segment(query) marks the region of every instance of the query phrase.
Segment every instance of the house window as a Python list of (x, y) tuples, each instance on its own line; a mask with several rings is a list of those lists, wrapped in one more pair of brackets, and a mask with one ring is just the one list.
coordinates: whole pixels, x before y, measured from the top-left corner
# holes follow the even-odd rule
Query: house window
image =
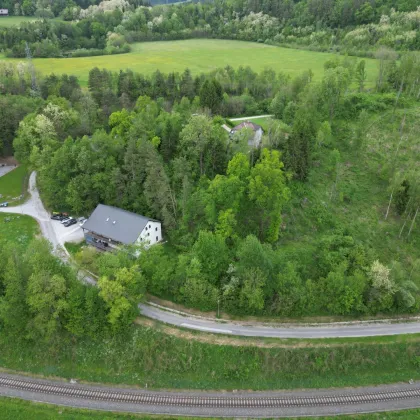
[(156, 233), (158, 230), (157, 226), (155, 229)]
[(146, 234), (148, 235), (146, 236), (150, 236), (150, 232)]
[(156, 237), (156, 241), (158, 241), (159, 240), (157, 235)]
[(149, 225), (149, 228), (151, 228), (151, 225)]
[(148, 229), (146, 226), (145, 230), (147, 231)]

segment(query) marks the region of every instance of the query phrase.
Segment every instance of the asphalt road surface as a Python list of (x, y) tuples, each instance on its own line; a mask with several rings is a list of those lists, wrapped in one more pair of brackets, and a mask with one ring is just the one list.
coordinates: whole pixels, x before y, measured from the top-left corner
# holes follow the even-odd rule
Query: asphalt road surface
[(41, 230), (42, 235), (49, 240), (53, 247), (55, 253), (60, 254), (64, 253), (64, 242), (79, 241), (83, 239), (83, 234), (82, 230), (78, 224), (72, 226), (68, 228), (65, 227), (58, 221), (51, 220), (50, 215), (44, 207), (37, 188), (36, 185), (36, 172), (32, 172), (29, 179), (29, 186), (30, 198), (22, 204), (17, 206), (12, 206), (4, 208), (0, 208), (0, 212), (9, 213), (29, 215), (37, 220)]
[(244, 392), (154, 391), (137, 389), (82, 385), (61, 381), (44, 380), (1, 373), (0, 378), (0, 395), (67, 406), (100, 410), (144, 413), (220, 417), (279, 417), (348, 414), (408, 409), (420, 407), (420, 382), (373, 387), (320, 390), (261, 392)]
[(340, 323), (318, 324), (314, 325), (288, 324), (268, 324), (210, 319), (192, 316), (192, 315), (170, 310), (151, 304), (140, 304), (139, 307), (144, 316), (172, 325), (188, 329), (211, 333), (251, 337), (294, 338), (306, 339), (323, 338), (356, 337), (380, 336), (391, 335), (420, 333), (420, 322), (396, 322), (386, 321), (380, 322)]
[[(413, 319), (409, 322), (339, 323), (311, 325), (275, 324), (270, 325), (259, 323), (224, 321), (195, 317), (189, 314), (180, 313), (150, 304), (139, 304), (142, 315), (179, 327), (206, 332), (252, 337), (297, 338), (317, 338), (362, 337), (420, 333), (420, 318)], [(14, 207), (0, 208), (2, 212), (26, 214), (32, 216), (39, 222), (43, 236), (51, 242), (57, 255), (65, 260), (67, 257), (64, 251), (64, 241), (83, 240), (83, 233), (78, 225), (65, 228), (57, 221), (52, 221), (49, 214), (44, 207), (36, 186), (36, 173), (32, 172), (29, 182), (29, 190), (31, 197), (22, 205)], [(87, 282), (94, 283), (93, 279), (86, 277)]]

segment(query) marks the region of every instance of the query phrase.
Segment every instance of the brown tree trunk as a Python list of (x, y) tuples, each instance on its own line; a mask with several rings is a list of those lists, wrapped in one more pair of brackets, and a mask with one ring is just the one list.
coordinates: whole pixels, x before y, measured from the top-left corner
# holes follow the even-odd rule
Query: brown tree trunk
[(416, 212), (412, 220), (412, 221), (409, 232), (408, 233), (407, 237), (409, 237), (412, 231), (417, 215), (419, 211), (419, 207), (417, 207)]

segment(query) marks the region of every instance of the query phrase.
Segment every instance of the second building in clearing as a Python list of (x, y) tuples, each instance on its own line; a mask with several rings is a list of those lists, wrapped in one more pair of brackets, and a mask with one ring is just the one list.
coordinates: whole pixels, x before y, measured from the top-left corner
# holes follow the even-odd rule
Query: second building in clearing
[(87, 243), (101, 250), (112, 250), (117, 248), (122, 245), (145, 244), (143, 245), (150, 246), (162, 241), (162, 234), (161, 223), (156, 220), (124, 210), (115, 207), (99, 204), (91, 215), (82, 227), (84, 234)]

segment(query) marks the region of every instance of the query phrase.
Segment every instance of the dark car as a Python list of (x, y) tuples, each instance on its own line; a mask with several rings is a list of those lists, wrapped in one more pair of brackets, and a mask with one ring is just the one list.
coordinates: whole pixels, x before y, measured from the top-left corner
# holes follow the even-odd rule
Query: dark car
[(77, 223), (77, 220), (73, 218), (70, 219), (62, 225), (65, 225), (63, 226), (67, 227), (71, 226)]
[(51, 218), (53, 220), (57, 220), (61, 221), (69, 217), (68, 214), (69, 213), (57, 212), (53, 212)]
[(4, 202), (0, 204), (0, 207), (8, 207), (8, 202)]

